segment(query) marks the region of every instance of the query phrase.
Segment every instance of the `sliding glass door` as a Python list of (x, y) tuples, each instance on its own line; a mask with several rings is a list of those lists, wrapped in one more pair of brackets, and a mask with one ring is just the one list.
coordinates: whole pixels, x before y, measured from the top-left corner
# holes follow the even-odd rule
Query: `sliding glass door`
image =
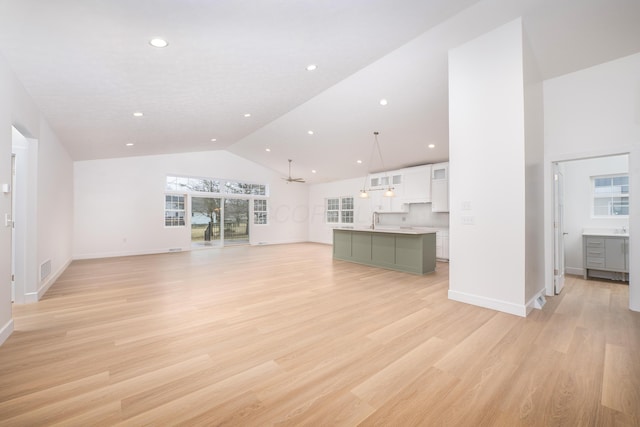
[(221, 225), (222, 221), (221, 198), (199, 197), (191, 197), (191, 237), (192, 247), (217, 247), (222, 246), (222, 234)]
[(249, 243), (249, 199), (224, 198), (224, 213), (223, 218), (224, 228), (223, 233), (224, 245), (235, 244), (245, 244)]
[(202, 197), (191, 197), (191, 239), (192, 247), (220, 247), (224, 245), (243, 244), (249, 244), (249, 199)]

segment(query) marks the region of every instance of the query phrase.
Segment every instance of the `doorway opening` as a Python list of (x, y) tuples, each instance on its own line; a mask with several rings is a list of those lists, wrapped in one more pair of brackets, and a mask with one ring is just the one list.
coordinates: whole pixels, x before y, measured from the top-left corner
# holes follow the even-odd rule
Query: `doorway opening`
[[(629, 155), (625, 154), (612, 155), (553, 162), (554, 184), (554, 293), (559, 294), (562, 290), (565, 273), (585, 277), (597, 277), (614, 279), (628, 277), (629, 268), (628, 257), (628, 249), (630, 206), (629, 184), (630, 180)], [(610, 240), (620, 241), (615, 254), (605, 254), (605, 246), (610, 246)], [(591, 248), (598, 244), (603, 248)]]
[(38, 141), (34, 139), (29, 138), (16, 128), (12, 126), (12, 169), (11, 208), (11, 254), (12, 296), (15, 303), (21, 304), (38, 301), (37, 232), (37, 163)]

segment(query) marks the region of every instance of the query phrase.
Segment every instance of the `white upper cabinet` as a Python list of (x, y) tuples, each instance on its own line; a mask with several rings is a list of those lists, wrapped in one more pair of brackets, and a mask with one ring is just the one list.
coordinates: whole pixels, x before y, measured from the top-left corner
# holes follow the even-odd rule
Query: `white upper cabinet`
[[(406, 212), (407, 208), (404, 202), (404, 177), (402, 171), (391, 171), (386, 173), (371, 174), (369, 181), (370, 187), (369, 198), (371, 199), (372, 209), (375, 212)], [(385, 197), (384, 194), (390, 187), (395, 195), (392, 197)]]
[(427, 203), (431, 202), (431, 177), (432, 165), (424, 165), (415, 167), (403, 169), (403, 181), (404, 191), (403, 198), (406, 203)]
[(432, 165), (431, 176), (431, 190), (432, 212), (449, 212), (449, 200), (448, 177), (449, 164), (448, 163), (440, 163)]

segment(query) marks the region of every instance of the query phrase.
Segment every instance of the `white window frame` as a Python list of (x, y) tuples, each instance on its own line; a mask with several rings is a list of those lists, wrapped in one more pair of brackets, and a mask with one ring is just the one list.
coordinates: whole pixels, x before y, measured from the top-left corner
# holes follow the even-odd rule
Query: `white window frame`
[(340, 197), (329, 197), (325, 199), (325, 222), (328, 224), (354, 224), (354, 208), (355, 198), (352, 196), (342, 196)]
[[(628, 218), (629, 214), (620, 214), (620, 215), (613, 213), (614, 199), (626, 199), (627, 210), (629, 207), (629, 174), (625, 173), (626, 174), (601, 175), (591, 177), (591, 217), (596, 219), (617, 218)], [(596, 193), (596, 179), (611, 179), (611, 192), (605, 193)], [(609, 199), (608, 208), (608, 213), (605, 215), (597, 213), (596, 209), (598, 205), (596, 202), (597, 199)], [(623, 187), (626, 186), (627, 191), (625, 192), (620, 191), (616, 192), (612, 181), (617, 178), (626, 178), (628, 184), (622, 184)]]
[(267, 199), (257, 199), (257, 198), (253, 200), (253, 215), (254, 219), (253, 224), (256, 225), (268, 225), (268, 203)]
[[(165, 205), (164, 211), (165, 213), (165, 218), (164, 220), (165, 228), (179, 228), (186, 227), (187, 223), (186, 206), (187, 201), (187, 197), (185, 194), (165, 193), (165, 199), (164, 197)], [(178, 201), (174, 201), (173, 198), (182, 198), (181, 204), (183, 208), (177, 208), (168, 206), (168, 203), (181, 203)], [(166, 223), (169, 218), (172, 223), (168, 224)], [(167, 200), (168, 197), (172, 198), (172, 200)], [(182, 216), (178, 215), (181, 211)], [(172, 214), (168, 216), (169, 212)]]
[[(340, 198), (340, 223), (345, 224), (354, 224), (354, 196), (345, 196)], [(348, 202), (348, 204), (345, 208), (345, 202)]]

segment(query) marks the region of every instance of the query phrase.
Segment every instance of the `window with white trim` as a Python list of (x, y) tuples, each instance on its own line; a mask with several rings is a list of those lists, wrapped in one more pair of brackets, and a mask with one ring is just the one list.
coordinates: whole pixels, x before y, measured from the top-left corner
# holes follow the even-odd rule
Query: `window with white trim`
[(342, 197), (341, 200), (341, 223), (354, 223), (354, 201), (353, 197)]
[(326, 198), (326, 222), (334, 224), (342, 223), (346, 223), (350, 224), (354, 222), (354, 201), (353, 197), (350, 196), (346, 197), (342, 197)]
[(207, 193), (226, 194), (240, 194), (264, 196), (268, 196), (268, 187), (264, 184), (255, 184), (231, 180), (203, 177), (189, 177), (168, 175), (166, 178), (165, 190), (170, 191), (177, 191), (191, 193), (199, 193), (203, 192)]
[(266, 225), (268, 223), (267, 206), (267, 199), (254, 199), (254, 224), (262, 225)]
[(165, 227), (181, 227), (185, 226), (185, 195), (180, 195), (167, 194), (165, 197)]
[(592, 177), (593, 210), (592, 211), (593, 217), (617, 217), (629, 215), (629, 174), (619, 174), (621, 175), (597, 176)]

